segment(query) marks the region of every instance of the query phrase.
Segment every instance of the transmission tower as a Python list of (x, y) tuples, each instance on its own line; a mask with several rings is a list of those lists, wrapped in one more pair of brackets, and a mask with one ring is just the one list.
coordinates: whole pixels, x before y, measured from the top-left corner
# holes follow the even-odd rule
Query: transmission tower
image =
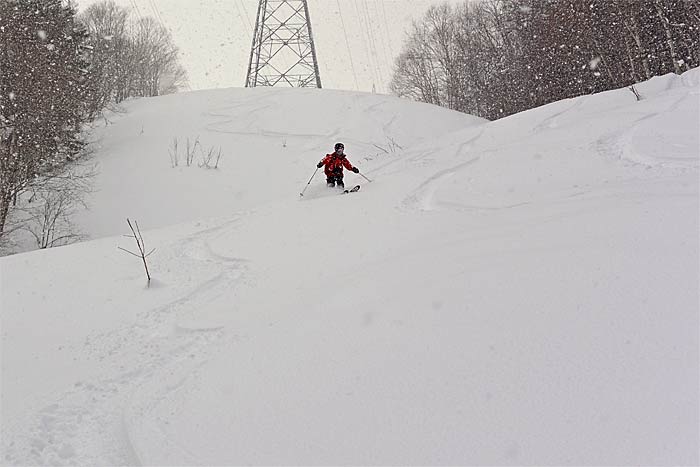
[(246, 80), (246, 87), (267, 86), (315, 87), (322, 88), (312, 33), (307, 0), (260, 0)]

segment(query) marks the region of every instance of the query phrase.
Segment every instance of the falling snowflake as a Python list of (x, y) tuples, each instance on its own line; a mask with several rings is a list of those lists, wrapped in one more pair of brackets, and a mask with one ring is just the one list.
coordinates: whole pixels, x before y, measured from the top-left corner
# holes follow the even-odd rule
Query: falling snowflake
[(598, 56), (589, 61), (589, 67), (591, 70), (595, 70), (598, 68), (599, 64), (601, 61), (601, 57)]
[(42, 30), (38, 30), (37, 32), (37, 36), (42, 40), (46, 40), (47, 39), (47, 35), (46, 31)]

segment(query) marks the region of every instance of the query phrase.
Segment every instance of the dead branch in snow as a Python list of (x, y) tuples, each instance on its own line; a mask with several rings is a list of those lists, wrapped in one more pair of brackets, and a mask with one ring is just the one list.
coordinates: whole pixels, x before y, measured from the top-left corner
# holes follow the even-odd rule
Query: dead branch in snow
[(141, 258), (144, 266), (147, 278), (148, 283), (150, 286), (151, 277), (148, 268), (146, 258), (152, 254), (155, 250), (155, 248), (150, 251), (147, 254), (143, 238), (140, 231), (137, 221), (132, 225), (131, 221), (127, 218), (127, 222), (131, 230), (133, 235), (127, 235), (127, 237), (134, 238), (137, 244), (138, 249), (139, 253), (135, 253), (129, 250), (119, 247), (119, 249), (137, 257)]

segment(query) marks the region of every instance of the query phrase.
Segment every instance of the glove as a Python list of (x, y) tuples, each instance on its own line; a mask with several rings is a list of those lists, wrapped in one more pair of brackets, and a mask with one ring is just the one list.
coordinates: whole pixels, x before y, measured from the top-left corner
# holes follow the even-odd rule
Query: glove
[(321, 168), (323, 166), (323, 162), (319, 162), (317, 165), (317, 168)]
[(357, 167), (353, 167), (352, 171), (355, 173), (359, 173), (359, 169)]

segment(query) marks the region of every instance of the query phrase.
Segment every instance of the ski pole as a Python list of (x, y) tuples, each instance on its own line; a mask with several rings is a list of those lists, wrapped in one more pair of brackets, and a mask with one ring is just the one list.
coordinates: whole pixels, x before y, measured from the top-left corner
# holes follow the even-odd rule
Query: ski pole
[(309, 181), (300, 194), (300, 196), (304, 197), (304, 193), (310, 184), (312, 180), (318, 171), (320, 169), (317, 167), (315, 171), (311, 177)]
[(364, 178), (369, 182), (371, 183), (373, 181), (369, 179), (361, 173), (359, 171), (358, 174), (362, 176)]

